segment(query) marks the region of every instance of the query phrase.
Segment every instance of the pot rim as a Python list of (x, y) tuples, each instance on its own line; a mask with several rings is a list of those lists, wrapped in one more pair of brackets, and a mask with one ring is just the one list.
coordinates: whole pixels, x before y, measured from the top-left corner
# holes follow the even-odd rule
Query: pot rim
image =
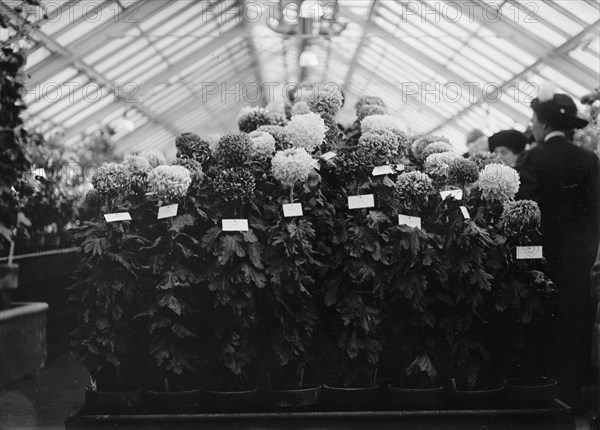
[(195, 389), (188, 390), (174, 391), (164, 391), (146, 390), (147, 393), (155, 395), (172, 395), (191, 394), (195, 394), (203, 391), (203, 389), (201, 388), (197, 388)]
[(505, 387), (503, 385), (499, 385), (494, 388), (487, 389), (471, 390), (455, 390), (451, 389), (449, 394), (465, 394), (469, 395), (474, 394), (472, 395), (479, 394), (492, 393), (499, 392), (503, 391)]
[(514, 383), (522, 379), (518, 377), (516, 378), (508, 378), (503, 380), (503, 384), (508, 387), (515, 388), (513, 387), (524, 388), (540, 388), (556, 386), (559, 383), (555, 379), (547, 377), (539, 377), (540, 380), (544, 380), (545, 383), (538, 385), (534, 385), (526, 384), (528, 385), (518, 384)]
[(86, 392), (102, 394), (137, 394), (142, 392), (144, 388), (140, 387), (135, 390), (121, 391), (107, 391), (93, 390), (88, 386), (86, 386), (85, 389)]
[(277, 393), (296, 392), (301, 392), (320, 391), (323, 387), (324, 386), (315, 384), (313, 385), (309, 385), (304, 388), (298, 389), (277, 389), (267, 388), (267, 392)]
[(203, 389), (203, 391), (208, 393), (215, 394), (222, 394), (226, 395), (231, 394), (247, 394), (256, 393), (258, 392), (258, 388), (256, 387), (248, 390), (232, 391), (226, 391), (214, 390), (206, 388)]
[(391, 383), (393, 384), (388, 384), (387, 388), (390, 390), (397, 391), (402, 391), (423, 392), (439, 392), (443, 391), (444, 387), (443, 386), (439, 386), (434, 388), (411, 388), (399, 387), (397, 383)]
[(326, 383), (324, 385), (323, 383), (323, 388), (334, 390), (343, 391), (363, 391), (374, 390), (378, 390), (381, 388), (378, 384), (374, 386), (368, 387), (340, 387), (332, 386)]

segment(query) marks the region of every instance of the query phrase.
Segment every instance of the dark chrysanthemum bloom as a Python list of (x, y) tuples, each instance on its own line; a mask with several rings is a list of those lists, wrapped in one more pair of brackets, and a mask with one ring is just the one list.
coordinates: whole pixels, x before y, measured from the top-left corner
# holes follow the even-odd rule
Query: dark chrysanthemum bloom
[(201, 163), (194, 159), (186, 157), (178, 157), (173, 164), (182, 166), (189, 170), (192, 181), (191, 186), (196, 186), (202, 183), (204, 179), (204, 175)]
[(323, 114), (323, 117), (327, 130), (325, 134), (325, 138), (320, 148), (323, 153), (333, 150), (337, 147), (341, 138), (343, 134), (340, 130), (334, 118)]
[(148, 177), (151, 170), (152, 170), (150, 164), (146, 158), (134, 155), (129, 155), (125, 157), (123, 164), (128, 168), (131, 191), (136, 194), (140, 194), (145, 193), (148, 185)]
[(284, 126), (287, 124), (287, 120), (284, 115), (277, 113), (269, 112), (268, 114), (268, 118), (269, 122), (268, 125), (275, 126)]
[(291, 147), (291, 145), (287, 139), (284, 127), (276, 125), (266, 125), (258, 128), (257, 131), (269, 133), (275, 140), (276, 150), (283, 150), (287, 149)]
[(459, 185), (475, 183), (479, 177), (479, 170), (475, 162), (464, 158), (458, 158), (451, 161), (448, 165), (448, 180), (450, 183)]
[(252, 151), (252, 142), (250, 137), (244, 133), (230, 133), (222, 136), (218, 142), (217, 153), (218, 162), (225, 167), (231, 167), (240, 166), (250, 159)]
[(403, 201), (406, 207), (410, 207), (421, 204), (427, 200), (429, 195), (434, 192), (434, 187), (433, 182), (427, 174), (417, 171), (411, 171), (398, 176), (395, 187), (397, 196)]
[(474, 154), (469, 157), (469, 160), (473, 161), (477, 165), (479, 170), (481, 170), (486, 166), (490, 164), (505, 164), (499, 157), (499, 156), (493, 153), (487, 151), (483, 151)]
[(357, 102), (355, 105), (355, 109), (358, 117), (359, 112), (365, 104), (366, 105), (376, 105), (384, 107), (386, 107), (385, 103), (381, 98), (373, 96), (367, 96), (365, 97), (361, 97)]
[(363, 133), (359, 139), (358, 146), (362, 151), (370, 153), (377, 164), (387, 164), (391, 163), (394, 157), (398, 156), (398, 139), (394, 133), (387, 131), (382, 131), (375, 133)]
[(203, 139), (199, 136), (193, 133), (184, 133), (176, 138), (176, 143), (177, 152), (176, 156), (179, 158), (191, 158), (203, 164), (211, 158), (211, 151), (209, 142)]
[(388, 113), (387, 107), (379, 105), (366, 104), (361, 106), (361, 108), (357, 111), (358, 121), (362, 121), (365, 117), (373, 115), (384, 115)]
[(213, 182), (213, 187), (216, 198), (220, 198), (226, 202), (231, 203), (243, 204), (249, 202), (254, 198), (255, 188), (255, 180), (250, 171), (243, 169), (226, 169), (217, 175)]
[(114, 163), (104, 163), (97, 169), (93, 173), (91, 181), (95, 189), (104, 195), (116, 196), (117, 195), (123, 195), (129, 192), (130, 184), (129, 171), (126, 165)]
[(360, 150), (350, 152), (345, 152), (336, 157), (336, 173), (347, 185), (370, 175), (374, 167), (378, 164), (371, 153)]
[(86, 193), (85, 200), (89, 205), (95, 208), (96, 208), (100, 207), (103, 203), (104, 200), (102, 195), (98, 190), (92, 189)]
[(512, 201), (505, 204), (501, 219), (503, 228), (506, 234), (511, 235), (518, 235), (529, 231), (538, 229), (540, 227), (541, 213), (538, 205), (535, 201), (527, 200), (520, 200), (518, 201)]
[(315, 91), (311, 92), (307, 102), (311, 111), (318, 113), (324, 116), (335, 116), (342, 106), (343, 102), (343, 97), (340, 91), (336, 88), (328, 88), (325, 86), (321, 86), (315, 89)]
[(242, 114), (238, 119), (238, 124), (240, 131), (247, 133), (257, 130), (258, 127), (265, 125), (284, 125), (276, 122), (279, 117), (284, 118), (268, 112), (263, 108), (254, 108)]

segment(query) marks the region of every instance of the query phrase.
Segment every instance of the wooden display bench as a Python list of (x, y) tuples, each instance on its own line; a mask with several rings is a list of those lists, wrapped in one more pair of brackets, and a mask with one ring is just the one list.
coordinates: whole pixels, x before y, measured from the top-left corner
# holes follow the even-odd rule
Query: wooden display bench
[(575, 418), (572, 408), (556, 399), (554, 407), (543, 409), (454, 410), (414, 411), (288, 412), (219, 414), (109, 415), (87, 415), (83, 409), (66, 419), (66, 429), (113, 429), (117, 428), (188, 429), (234, 429), (238, 430), (251, 429), (317, 429), (321, 430), (328, 429), (342, 430), (375, 428), (379, 429), (426, 430), (473, 430), (477, 429), (496, 430), (509, 430), (513, 429), (526, 430), (556, 430), (575, 429)]

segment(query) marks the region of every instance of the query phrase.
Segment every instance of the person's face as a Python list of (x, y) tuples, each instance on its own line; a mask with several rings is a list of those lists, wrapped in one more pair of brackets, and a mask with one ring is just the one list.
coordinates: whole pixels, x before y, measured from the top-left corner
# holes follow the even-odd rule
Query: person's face
[(532, 132), (537, 143), (542, 143), (546, 134), (546, 129), (545, 124), (541, 122), (538, 118), (536, 113), (534, 111), (532, 118)]
[(508, 148), (504, 146), (499, 146), (494, 149), (495, 154), (499, 156), (499, 157), (506, 165), (511, 167), (515, 167), (518, 155)]

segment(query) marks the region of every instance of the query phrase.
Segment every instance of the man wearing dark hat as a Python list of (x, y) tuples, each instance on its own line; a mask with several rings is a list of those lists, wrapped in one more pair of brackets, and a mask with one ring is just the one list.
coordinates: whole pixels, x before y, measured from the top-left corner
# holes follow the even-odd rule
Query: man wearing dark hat
[(527, 137), (522, 133), (517, 130), (503, 130), (491, 136), (488, 141), (490, 152), (496, 153), (505, 164), (511, 167), (517, 166), (521, 160), (525, 150), (526, 145), (528, 141)]
[(598, 248), (600, 184), (599, 160), (593, 153), (571, 143), (565, 136), (565, 132), (586, 126), (587, 122), (577, 116), (577, 108), (573, 100), (567, 95), (540, 91), (539, 97), (532, 101), (532, 131), (538, 144), (534, 149), (527, 151), (518, 167), (521, 179), (519, 198), (535, 200), (539, 204), (542, 217), (543, 253), (548, 263), (549, 274), (558, 287), (555, 336), (556, 340), (550, 367), (550, 375), (559, 381), (559, 397), (576, 408), (580, 408), (581, 386), (591, 383), (591, 370), (589, 365), (591, 330), (593, 321), (590, 294), (590, 272)]

